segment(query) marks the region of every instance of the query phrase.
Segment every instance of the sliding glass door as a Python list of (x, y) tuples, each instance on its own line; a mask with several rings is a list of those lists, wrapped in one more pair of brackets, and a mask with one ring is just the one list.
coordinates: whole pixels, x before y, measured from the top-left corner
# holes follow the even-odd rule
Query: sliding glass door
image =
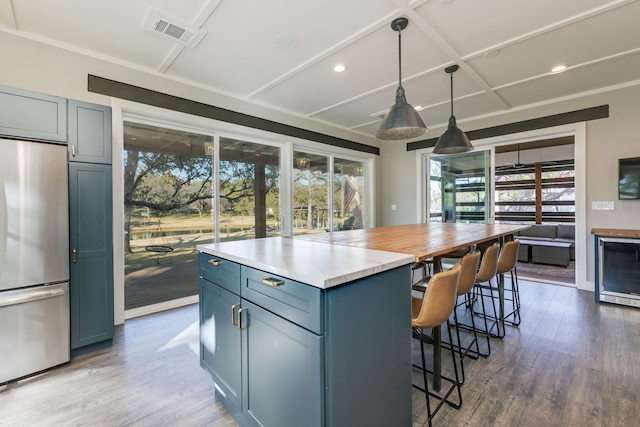
[(219, 137), (219, 179), (217, 203), (218, 225), (218, 241), (243, 240), (280, 235), (280, 147), (262, 144), (241, 139)]
[(193, 272), (197, 270), (197, 255), (195, 244), (212, 241), (212, 188), (213, 166), (211, 152), (213, 136), (184, 130), (161, 127), (155, 125), (124, 121), (123, 180), (124, 199), (123, 204), (124, 211), (125, 310), (134, 310), (148, 306), (196, 296), (198, 292), (198, 281)]
[(294, 152), (293, 173), (293, 234), (321, 233), (336, 230), (345, 230), (363, 228), (367, 222), (367, 217), (365, 205), (365, 190), (364, 163), (359, 160), (352, 160), (338, 157), (328, 154), (311, 153), (297, 150)]
[(491, 150), (477, 150), (467, 153), (427, 157), (426, 161), (427, 181), (427, 202), (428, 222), (465, 222), (486, 223), (491, 222), (492, 209), (491, 186)]

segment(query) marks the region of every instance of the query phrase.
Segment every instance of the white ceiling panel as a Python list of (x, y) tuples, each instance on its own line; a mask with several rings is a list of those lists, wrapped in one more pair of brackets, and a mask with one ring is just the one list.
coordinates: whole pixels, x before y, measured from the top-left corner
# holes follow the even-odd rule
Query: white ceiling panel
[(478, 57), (467, 62), (492, 86), (496, 87), (549, 73), (554, 66), (564, 64), (570, 67), (577, 67), (637, 49), (639, 45), (640, 35), (640, 26), (637, 21), (640, 14), (640, 3), (635, 3), (613, 10), (606, 14), (597, 15), (579, 22), (573, 25), (561, 28), (504, 48), (493, 58)]
[[(564, 97), (570, 97), (577, 93), (585, 93), (596, 87), (601, 88), (631, 83), (640, 84), (640, 51), (633, 55), (629, 55), (588, 67), (581, 68), (554, 75), (549, 75), (537, 80), (528, 82), (520, 85), (516, 85), (499, 90), (498, 93), (512, 105), (524, 105)], [(610, 72), (611, 68), (616, 69), (615, 73)]]
[(280, 78), (330, 52), (338, 45), (396, 10), (391, 1), (377, 1), (373, 3), (363, 0), (344, 1), (336, 0), (321, 1), (273, 0), (223, 0), (203, 27), (209, 33), (196, 49), (191, 51), (185, 50), (169, 70), (171, 74), (188, 76), (194, 79), (203, 80), (214, 87), (246, 97), (273, 81)]
[(445, 1), (430, 1), (416, 10), (463, 57), (526, 35), (574, 18), (582, 14), (615, 2), (603, 0), (534, 0), (456, 0), (451, 2)]
[[(333, 54), (286, 80), (257, 95), (254, 99), (267, 104), (276, 105), (287, 105), (289, 110), (303, 111), (308, 114), (362, 95), (374, 87), (382, 88), (392, 85), (394, 92), (398, 82), (398, 37), (396, 32), (386, 23), (370, 35)], [(402, 74), (405, 81), (428, 70), (435, 69), (447, 61), (447, 57), (432, 41), (425, 37), (412, 23), (402, 33)], [(333, 66), (337, 64), (344, 64), (348, 69), (342, 73), (333, 72)], [(317, 84), (326, 81), (330, 87)], [(423, 52), (430, 52), (426, 56)]]
[(46, 38), (56, 43), (61, 43), (99, 54), (146, 67), (155, 68), (160, 64), (176, 43), (171, 39), (156, 33), (144, 30), (142, 26), (151, 6), (157, 8), (182, 21), (190, 22), (202, 7), (203, 0), (186, 0), (180, 2), (180, 7), (176, 7), (177, 3), (168, 0), (151, 2), (144, 0), (112, 0), (103, 2), (80, 0), (47, 1), (37, 0), (12, 0), (13, 8), (18, 30)]

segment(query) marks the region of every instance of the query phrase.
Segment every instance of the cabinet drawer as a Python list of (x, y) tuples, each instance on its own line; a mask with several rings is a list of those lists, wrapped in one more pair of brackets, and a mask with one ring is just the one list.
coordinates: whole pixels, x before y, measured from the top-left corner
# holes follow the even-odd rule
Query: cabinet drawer
[(220, 286), (225, 289), (238, 295), (240, 294), (240, 265), (231, 261), (207, 254), (201, 253), (199, 257), (199, 273), (201, 277)]
[(322, 290), (308, 285), (248, 267), (241, 266), (241, 297), (254, 303), (284, 318), (318, 334), (322, 334), (322, 311), (323, 297)]

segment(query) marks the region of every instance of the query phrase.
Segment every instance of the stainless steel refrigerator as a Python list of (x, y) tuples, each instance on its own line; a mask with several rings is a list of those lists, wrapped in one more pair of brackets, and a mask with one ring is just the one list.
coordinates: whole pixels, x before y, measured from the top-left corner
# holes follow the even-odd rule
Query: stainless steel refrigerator
[(65, 146), (35, 142), (0, 139), (0, 385), (42, 371), (70, 360), (69, 325), (69, 236), (67, 151)]

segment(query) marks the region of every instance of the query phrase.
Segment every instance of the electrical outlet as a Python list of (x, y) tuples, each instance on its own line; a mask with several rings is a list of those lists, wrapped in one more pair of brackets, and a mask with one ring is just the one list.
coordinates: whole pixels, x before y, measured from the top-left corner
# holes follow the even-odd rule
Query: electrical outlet
[(614, 210), (614, 202), (612, 201), (593, 201), (592, 204), (592, 210)]
[(391, 211), (396, 211), (397, 209), (397, 205), (393, 204), (391, 206)]

